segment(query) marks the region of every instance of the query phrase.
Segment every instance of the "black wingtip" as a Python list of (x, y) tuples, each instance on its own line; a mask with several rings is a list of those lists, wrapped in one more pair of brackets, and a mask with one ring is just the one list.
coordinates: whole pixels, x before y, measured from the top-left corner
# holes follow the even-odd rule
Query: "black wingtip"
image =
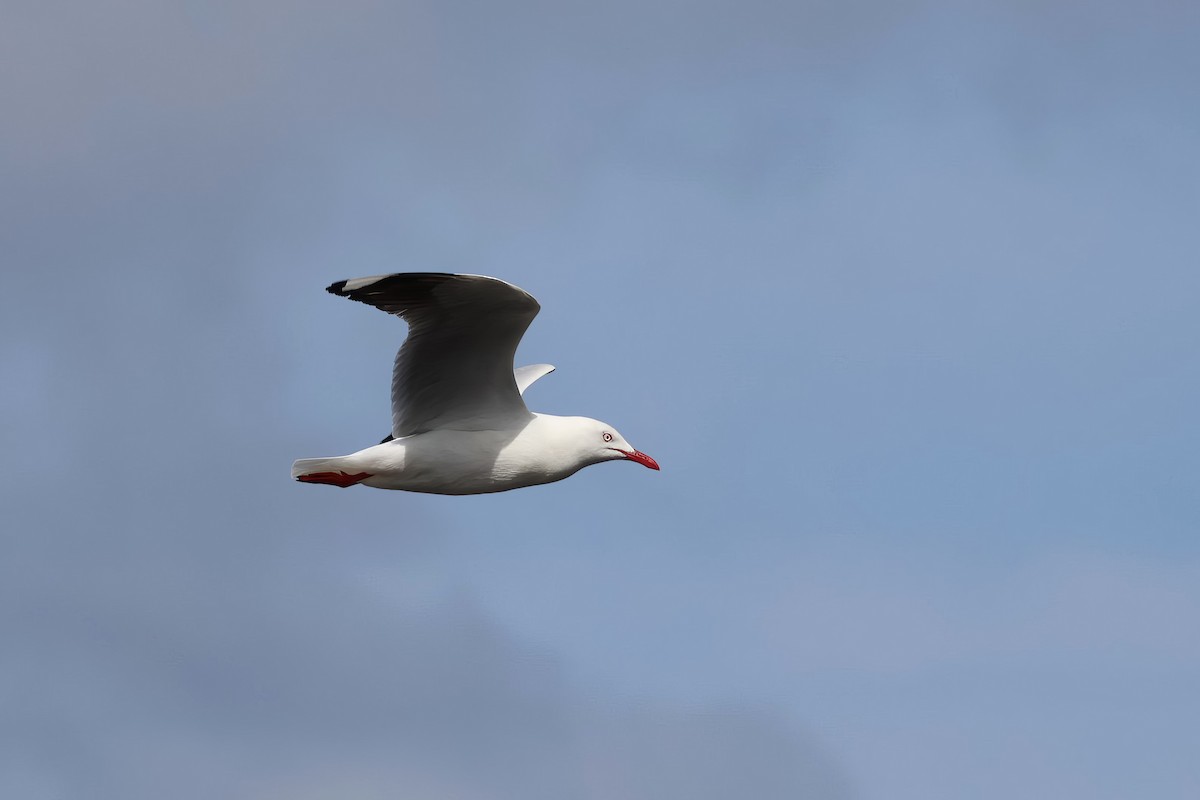
[(365, 303), (389, 313), (403, 317), (418, 308), (467, 305), (512, 311), (536, 312), (539, 307), (536, 300), (525, 291), (502, 280), (478, 275), (427, 272), (429, 273), (398, 273), (340, 280), (329, 285), (325, 290), (334, 295)]

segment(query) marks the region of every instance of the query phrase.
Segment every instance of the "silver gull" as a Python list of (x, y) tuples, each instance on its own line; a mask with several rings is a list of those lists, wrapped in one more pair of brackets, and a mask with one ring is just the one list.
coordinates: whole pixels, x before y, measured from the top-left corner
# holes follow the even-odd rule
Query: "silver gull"
[(406, 320), (410, 330), (395, 359), (392, 387), (392, 431), (381, 443), (345, 456), (296, 460), (291, 473), (297, 481), (347, 487), (358, 484), (378, 488), (455, 495), (490, 493), (561, 480), (592, 464), (616, 460), (632, 461), (658, 471), (656, 460), (632, 447), (613, 426), (587, 417), (567, 417), (529, 412), (522, 397), (529, 385), (555, 369), (551, 365), (539, 364), (512, 369), (518, 342), (541, 307), (531, 295), (510, 283), (484, 276), (437, 273), (398, 273), (339, 281), (326, 288), (331, 293), (370, 305)]

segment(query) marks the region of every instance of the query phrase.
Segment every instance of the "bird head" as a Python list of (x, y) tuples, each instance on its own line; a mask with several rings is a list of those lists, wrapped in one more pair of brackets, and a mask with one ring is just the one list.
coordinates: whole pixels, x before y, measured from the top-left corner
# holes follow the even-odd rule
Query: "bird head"
[(597, 420), (589, 420), (588, 430), (585, 435), (585, 446), (594, 452), (595, 461), (622, 460), (629, 460), (654, 470), (660, 470), (658, 463), (650, 456), (632, 447), (618, 431), (612, 426)]

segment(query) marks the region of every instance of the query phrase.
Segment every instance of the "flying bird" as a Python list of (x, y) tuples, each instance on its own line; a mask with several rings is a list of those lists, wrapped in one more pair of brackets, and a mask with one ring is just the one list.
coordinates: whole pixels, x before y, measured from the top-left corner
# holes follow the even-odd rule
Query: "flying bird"
[(516, 346), (541, 307), (531, 295), (512, 284), (486, 276), (438, 273), (397, 273), (339, 281), (326, 288), (330, 293), (373, 306), (408, 322), (408, 334), (395, 359), (392, 386), (392, 431), (381, 443), (345, 456), (296, 460), (291, 473), (297, 481), (347, 487), (358, 484), (370, 487), (452, 495), (482, 494), (559, 481), (590, 465), (613, 460), (628, 460), (658, 471), (656, 460), (632, 447), (613, 426), (591, 418), (530, 413), (522, 395), (532, 383), (555, 369), (546, 363), (513, 369)]

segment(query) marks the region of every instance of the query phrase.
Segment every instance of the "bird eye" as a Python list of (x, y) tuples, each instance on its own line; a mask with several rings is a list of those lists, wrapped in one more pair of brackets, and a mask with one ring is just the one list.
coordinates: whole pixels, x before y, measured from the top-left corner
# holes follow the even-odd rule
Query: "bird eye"
[(608, 432), (604, 432), (602, 435), (603, 440), (606, 442), (611, 442), (613, 439), (613, 435)]

